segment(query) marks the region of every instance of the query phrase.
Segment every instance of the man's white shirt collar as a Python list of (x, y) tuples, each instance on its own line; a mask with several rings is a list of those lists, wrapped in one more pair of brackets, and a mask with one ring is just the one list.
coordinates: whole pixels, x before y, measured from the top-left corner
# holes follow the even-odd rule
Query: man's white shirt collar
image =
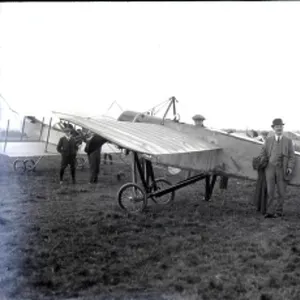
[(282, 138), (281, 134), (280, 136), (275, 135), (275, 138), (277, 142), (279, 139), (279, 142)]

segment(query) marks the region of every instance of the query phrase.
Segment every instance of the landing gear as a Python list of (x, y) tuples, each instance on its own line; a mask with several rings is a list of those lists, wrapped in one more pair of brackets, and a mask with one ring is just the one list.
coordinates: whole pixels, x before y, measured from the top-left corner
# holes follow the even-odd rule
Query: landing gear
[(142, 212), (145, 208), (147, 205), (147, 197), (143, 189), (136, 184), (134, 183), (127, 183), (121, 187), (118, 193), (118, 202), (121, 208), (131, 213), (135, 213)]
[(37, 166), (41, 160), (42, 160), (43, 156), (41, 156), (35, 161), (34, 159), (30, 159), (28, 158), (23, 160), (18, 158), (14, 161), (13, 166), (14, 171), (15, 171), (20, 174), (24, 174), (26, 172), (34, 172)]
[[(163, 205), (171, 204), (175, 198), (175, 191), (179, 189), (204, 179), (208, 177), (208, 175), (203, 173), (193, 176), (181, 181), (174, 185), (173, 185), (167, 180), (163, 178), (155, 179), (151, 160), (139, 159), (138, 154), (133, 152), (134, 163), (133, 166), (133, 170), (137, 169), (142, 184), (141, 186), (137, 184), (136, 175), (134, 170), (133, 182), (123, 185), (120, 189), (117, 196), (118, 203), (122, 209), (128, 212), (135, 212), (133, 213), (141, 212), (146, 208), (149, 198), (156, 204)], [(210, 185), (208, 189), (207, 196), (210, 197), (212, 191), (213, 185)]]
[(18, 159), (14, 161), (13, 166), (14, 171), (15, 171), (20, 174), (26, 173), (25, 172), (26, 170), (26, 166), (24, 161), (19, 159)]
[[(163, 190), (167, 187), (169, 187), (173, 185), (167, 180), (163, 178), (158, 178), (160, 179), (156, 179), (150, 186), (151, 192), (155, 192), (158, 191)], [(162, 205), (166, 205), (172, 203), (175, 197), (175, 191), (172, 191), (172, 192), (162, 196), (158, 197), (152, 196), (151, 199), (156, 203)]]
[(27, 170), (29, 172), (31, 171), (35, 171), (36, 166), (39, 160), (36, 162), (32, 159), (27, 159), (23, 160), (19, 159), (16, 159), (13, 164), (13, 167), (14, 171), (20, 174), (24, 174)]
[(24, 163), (26, 171), (35, 171), (35, 169), (36, 165), (34, 160), (32, 159), (27, 159), (23, 161), (25, 162)]
[(217, 175), (207, 175), (205, 178), (205, 194), (204, 201), (210, 201), (216, 181), (217, 177)]
[[(23, 160), (18, 158), (13, 163), (13, 170), (19, 174), (23, 174), (26, 172), (33, 172), (35, 171), (38, 164), (41, 160), (44, 157), (42, 156), (35, 161), (34, 159), (27, 159)], [(86, 161), (84, 158), (85, 157), (77, 157), (76, 160), (76, 168), (81, 169), (83, 169), (85, 165)]]

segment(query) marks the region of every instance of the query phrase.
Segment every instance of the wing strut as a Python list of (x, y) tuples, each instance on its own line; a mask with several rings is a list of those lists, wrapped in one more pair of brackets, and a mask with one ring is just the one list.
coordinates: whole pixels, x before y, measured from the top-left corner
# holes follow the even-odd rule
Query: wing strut
[(170, 102), (167, 108), (165, 113), (164, 114), (161, 124), (162, 125), (164, 125), (164, 121), (172, 105), (173, 105), (173, 115), (176, 116), (176, 104), (178, 101), (174, 96), (170, 98), (170, 100), (169, 98)]
[(45, 147), (45, 152), (47, 152), (49, 141), (50, 134), (52, 125), (52, 118), (51, 116), (49, 123), (47, 137)]
[(9, 121), (8, 119), (7, 124), (5, 135), (4, 148), (4, 153), (6, 150), (7, 143), (9, 130), (10, 124), (10, 119)]
[(43, 116), (41, 127), (39, 138), (39, 142), (41, 140), (44, 126), (44, 122), (45, 118)]
[(26, 120), (26, 117), (23, 118), (21, 133), (20, 140), (21, 141), (22, 141), (24, 136), (25, 125), (26, 123), (25, 124)]

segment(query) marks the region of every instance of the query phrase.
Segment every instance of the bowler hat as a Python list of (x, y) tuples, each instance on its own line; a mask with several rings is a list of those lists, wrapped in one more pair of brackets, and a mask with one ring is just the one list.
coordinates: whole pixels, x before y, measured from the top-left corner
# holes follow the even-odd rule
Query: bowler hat
[(273, 127), (277, 125), (285, 125), (282, 120), (283, 119), (277, 118), (275, 119), (274, 119), (271, 127)]

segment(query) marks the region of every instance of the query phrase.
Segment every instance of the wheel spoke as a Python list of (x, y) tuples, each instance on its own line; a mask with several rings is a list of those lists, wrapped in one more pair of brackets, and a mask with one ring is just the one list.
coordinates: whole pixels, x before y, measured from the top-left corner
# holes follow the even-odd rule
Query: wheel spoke
[(25, 167), (26, 170), (30, 171), (34, 169), (35, 168), (35, 164), (34, 160), (30, 159), (31, 160), (26, 160), (24, 161)]
[[(175, 192), (173, 191), (171, 192), (166, 194), (158, 197), (153, 196), (151, 197), (154, 202), (158, 204), (165, 205), (170, 203), (173, 202), (175, 196)], [(152, 185), (152, 192), (156, 192), (162, 190), (163, 190), (171, 186), (171, 183), (165, 179), (164, 178), (160, 178), (156, 180), (155, 181)]]
[(146, 196), (144, 191), (137, 185), (133, 183), (128, 183), (121, 187), (121, 188), (118, 194), (118, 199), (120, 207), (125, 210), (129, 212), (134, 212), (132, 213), (140, 212), (144, 209), (147, 203), (146, 200)]
[(21, 159), (17, 159), (13, 164), (13, 166), (14, 170), (18, 173), (24, 173), (26, 169), (26, 167), (24, 161), (20, 160)]

